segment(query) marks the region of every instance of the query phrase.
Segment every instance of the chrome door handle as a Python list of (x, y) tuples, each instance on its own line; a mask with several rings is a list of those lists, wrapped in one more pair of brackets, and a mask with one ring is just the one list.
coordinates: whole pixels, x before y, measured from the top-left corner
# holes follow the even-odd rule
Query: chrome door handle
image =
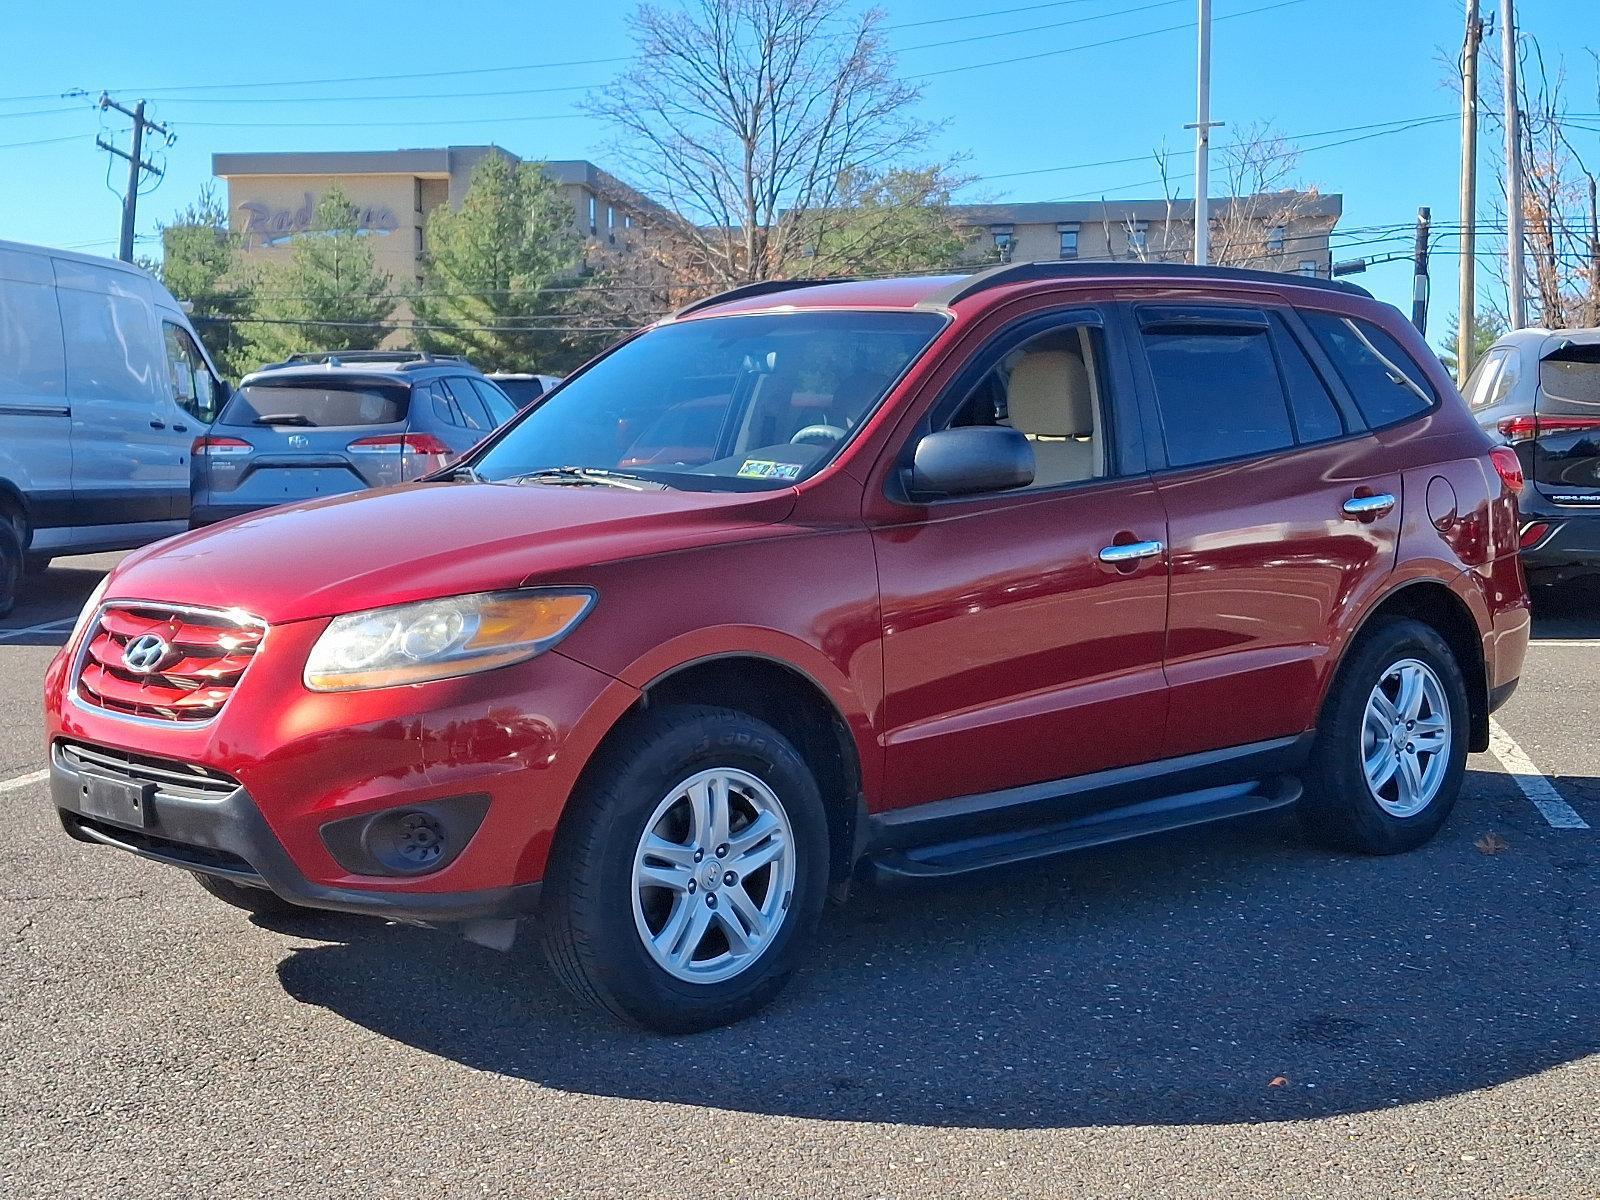
[(1109, 546), (1102, 549), (1098, 556), (1101, 562), (1109, 564), (1123, 564), (1161, 555), (1165, 548), (1161, 541), (1141, 541)]
[(1380, 494), (1364, 497), (1354, 497), (1344, 502), (1341, 509), (1345, 515), (1356, 518), (1367, 517), (1376, 517), (1385, 515), (1395, 507), (1396, 499), (1392, 494)]

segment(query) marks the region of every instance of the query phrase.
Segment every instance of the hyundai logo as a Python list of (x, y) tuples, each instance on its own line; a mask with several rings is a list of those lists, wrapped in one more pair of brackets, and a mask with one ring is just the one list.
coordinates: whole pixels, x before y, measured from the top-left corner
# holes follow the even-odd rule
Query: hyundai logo
[(126, 645), (123, 655), (123, 665), (130, 671), (137, 674), (147, 674), (156, 670), (167, 657), (170, 649), (169, 644), (161, 637), (152, 633), (146, 633), (135, 638)]

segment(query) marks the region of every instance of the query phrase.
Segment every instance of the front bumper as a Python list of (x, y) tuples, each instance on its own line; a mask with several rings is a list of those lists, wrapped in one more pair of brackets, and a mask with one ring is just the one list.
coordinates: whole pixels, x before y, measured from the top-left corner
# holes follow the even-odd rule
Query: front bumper
[(384, 892), (314, 883), (301, 872), (268, 825), (255, 801), (242, 786), (215, 798), (194, 799), (154, 790), (145, 803), (145, 823), (137, 827), (86, 813), (81, 800), (84, 774), (56, 747), (51, 755), (50, 782), (52, 797), (66, 833), (79, 840), (116, 847), (162, 863), (269, 889), (284, 899), (304, 906), (428, 924), (530, 916), (537, 908), (541, 884), (531, 883), (465, 892)]

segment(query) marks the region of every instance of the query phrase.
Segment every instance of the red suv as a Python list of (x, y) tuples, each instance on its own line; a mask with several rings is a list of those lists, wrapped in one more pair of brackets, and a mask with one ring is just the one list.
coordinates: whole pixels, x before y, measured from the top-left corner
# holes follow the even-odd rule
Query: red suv
[(572, 989), (614, 1014), (666, 1031), (738, 1019), (770, 999), (803, 958), (830, 888), (860, 872), (884, 882), (942, 877), (1291, 804), (1330, 843), (1371, 854), (1409, 850), (1434, 835), (1458, 797), (1467, 751), (1487, 746), (1489, 716), (1517, 684), (1529, 630), (1514, 498), (1521, 481), (1516, 456), (1490, 445), (1422, 340), (1398, 314), (1353, 286), (1234, 269), (1054, 263), (1005, 265), (968, 277), (751, 285), (695, 305), (618, 345), (447, 471), (420, 482), (246, 516), (128, 556), (93, 596), (47, 677), (52, 795), (68, 834), (189, 869), (212, 894), (257, 913), (298, 904), (456, 927), (473, 939), (508, 948), (525, 918)]

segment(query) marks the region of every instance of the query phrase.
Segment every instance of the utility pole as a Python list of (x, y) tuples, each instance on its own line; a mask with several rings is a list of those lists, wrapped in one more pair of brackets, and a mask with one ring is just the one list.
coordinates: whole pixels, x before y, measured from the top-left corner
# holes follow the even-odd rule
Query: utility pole
[(1501, 26), (1504, 128), (1505, 132), (1507, 236), (1508, 271), (1507, 275), (1510, 327), (1518, 330), (1528, 325), (1525, 285), (1521, 152), (1520, 140), (1521, 126), (1517, 80), (1518, 58), (1514, 8), (1514, 0), (1501, 0)]
[(1212, 122), (1210, 112), (1211, 0), (1198, 0), (1197, 110), (1195, 123), (1185, 127), (1194, 129), (1196, 134), (1195, 165), (1195, 229), (1193, 262), (1199, 266), (1209, 262), (1209, 130), (1222, 122)]
[(1429, 238), (1431, 223), (1431, 209), (1425, 206), (1419, 208), (1414, 253), (1414, 276), (1412, 320), (1419, 332), (1425, 335), (1426, 331), (1430, 289), (1429, 268)]
[(1600, 202), (1597, 198), (1597, 180), (1591, 175), (1588, 182), (1589, 200), (1589, 235), (1590, 271), (1589, 294), (1591, 315), (1589, 324), (1600, 327)]
[(176, 138), (165, 126), (145, 118), (146, 102), (141, 99), (130, 109), (111, 99), (108, 94), (102, 93), (99, 103), (101, 110), (114, 109), (132, 119), (131, 153), (123, 151), (102, 137), (96, 139), (99, 147), (117, 157), (125, 159), (129, 163), (128, 181), (124, 197), (118, 257), (124, 262), (132, 262), (137, 201), (143, 174), (147, 172), (159, 178), (164, 174), (159, 167), (142, 159), (144, 131), (149, 129), (165, 138), (169, 147)]
[(1475, 336), (1475, 240), (1478, 103), (1478, 59), (1484, 27), (1479, 11), (1479, 0), (1468, 0), (1465, 33), (1461, 62), (1463, 90), (1462, 97), (1460, 191), (1461, 248), (1460, 261), (1457, 368), (1458, 379), (1464, 380), (1472, 367), (1471, 354)]

